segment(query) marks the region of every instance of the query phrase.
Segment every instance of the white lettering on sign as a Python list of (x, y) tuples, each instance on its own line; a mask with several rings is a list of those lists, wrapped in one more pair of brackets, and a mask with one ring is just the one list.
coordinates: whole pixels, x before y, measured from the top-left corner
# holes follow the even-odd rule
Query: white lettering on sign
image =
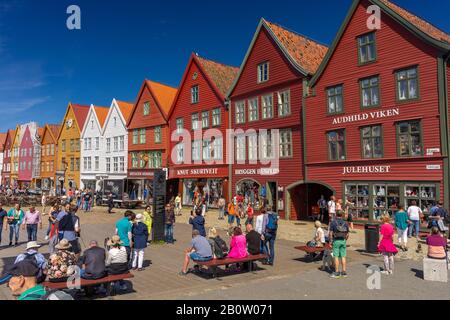
[(235, 170), (235, 175), (257, 175), (257, 170), (255, 169), (239, 169)]
[(429, 156), (433, 156), (436, 153), (440, 153), (440, 148), (430, 148), (432, 149), (427, 149), (426, 153), (428, 157)]
[(347, 116), (338, 117), (333, 119), (333, 125), (351, 123), (365, 121), (370, 119), (372, 120), (385, 118), (399, 116), (400, 112), (399, 108), (392, 108), (394, 109), (376, 111), (359, 114)]
[(275, 168), (264, 168), (260, 169), (260, 175), (264, 176), (275, 175), (279, 174), (279, 169)]
[(134, 177), (152, 177), (154, 176), (154, 172), (131, 172), (130, 171), (129, 176)]
[(280, 173), (280, 170), (277, 168), (262, 168), (258, 169), (236, 169), (235, 171), (235, 175), (250, 175), (269, 176), (276, 175)]
[(390, 173), (391, 171), (391, 166), (357, 166), (353, 167), (345, 167), (344, 166), (342, 175), (355, 174), (367, 174), (386, 173)]
[(217, 168), (208, 168), (204, 169), (185, 169), (177, 170), (177, 174), (178, 176), (197, 175), (218, 175), (219, 171), (219, 169)]
[(441, 165), (427, 165), (427, 170), (441, 170)]

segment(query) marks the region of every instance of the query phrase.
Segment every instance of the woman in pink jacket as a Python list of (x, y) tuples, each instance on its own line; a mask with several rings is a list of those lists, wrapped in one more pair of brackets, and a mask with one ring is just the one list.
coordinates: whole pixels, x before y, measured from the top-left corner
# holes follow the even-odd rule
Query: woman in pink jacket
[(228, 258), (235, 259), (239, 259), (244, 258), (248, 256), (247, 245), (246, 237), (244, 236), (240, 227), (235, 227), (233, 231), (233, 236), (230, 245), (230, 251), (228, 255)]

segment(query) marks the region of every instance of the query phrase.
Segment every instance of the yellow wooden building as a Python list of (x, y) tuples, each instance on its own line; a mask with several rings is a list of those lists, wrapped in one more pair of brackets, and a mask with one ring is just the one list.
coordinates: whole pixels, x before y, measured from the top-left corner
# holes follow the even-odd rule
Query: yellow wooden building
[(69, 103), (67, 110), (62, 123), (57, 140), (58, 141), (57, 156), (57, 166), (55, 174), (56, 180), (56, 192), (59, 193), (64, 189), (67, 193), (70, 189), (75, 189), (80, 187), (80, 140), (81, 132), (84, 126), (90, 107), (87, 106)]
[(20, 135), (21, 127), (17, 126), (12, 139), (11, 150), (11, 172), (10, 176), (11, 186), (13, 187), (18, 186), (19, 163), (19, 153), (21, 138), (21, 133)]

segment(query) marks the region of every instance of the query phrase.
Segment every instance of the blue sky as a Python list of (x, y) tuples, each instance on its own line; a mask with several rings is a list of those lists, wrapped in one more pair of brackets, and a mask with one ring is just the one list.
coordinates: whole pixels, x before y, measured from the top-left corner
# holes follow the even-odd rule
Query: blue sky
[[(60, 123), (69, 101), (83, 104), (110, 105), (113, 98), (134, 102), (143, 79), (147, 78), (174, 86), (178, 86), (191, 52), (198, 52), (201, 56), (239, 67), (260, 19), (263, 17), (326, 44), (330, 44), (347, 12), (352, 0), (329, 0), (311, 1), (301, 0), (253, 1), (231, 0), (219, 2), (202, 0), (193, 1), (95, 0), (0, 0), (0, 130), (5, 131), (19, 123), (36, 121), (41, 125), (48, 123)], [(430, 0), (394, 0), (398, 4), (423, 17), (450, 34), (450, 21), (447, 16), (450, 11), (450, 1), (434, 0), (430, 6)], [(69, 31), (66, 27), (66, 8), (72, 4), (80, 5), (82, 15), (82, 31)]]

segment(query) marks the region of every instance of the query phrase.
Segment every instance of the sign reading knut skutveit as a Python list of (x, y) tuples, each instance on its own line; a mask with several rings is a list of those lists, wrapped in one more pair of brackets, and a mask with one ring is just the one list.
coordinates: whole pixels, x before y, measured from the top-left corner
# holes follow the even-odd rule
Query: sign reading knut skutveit
[(398, 116), (400, 115), (400, 109), (398, 108), (391, 108), (393, 109), (382, 110), (352, 115), (346, 116), (342, 116), (334, 118), (332, 123), (333, 125), (351, 123), (360, 122), (369, 120), (373, 120), (386, 118)]

